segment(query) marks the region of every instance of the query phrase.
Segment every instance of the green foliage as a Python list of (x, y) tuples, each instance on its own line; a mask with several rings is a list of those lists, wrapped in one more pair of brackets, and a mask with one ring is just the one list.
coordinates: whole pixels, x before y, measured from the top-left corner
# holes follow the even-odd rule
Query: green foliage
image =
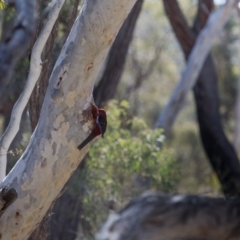
[(158, 190), (166, 192), (170, 192), (175, 191), (178, 178), (178, 167), (176, 162), (173, 158), (172, 150), (160, 149), (164, 138), (162, 134), (162, 130), (156, 129), (155, 130), (149, 129), (144, 120), (136, 117), (130, 118), (131, 110), (127, 101), (110, 101), (108, 108), (108, 125), (107, 132), (104, 139), (99, 139), (93, 146), (89, 152), (89, 156), (86, 162), (87, 166), (86, 193), (83, 202), (84, 215), (87, 216), (87, 220), (91, 226), (93, 233), (108, 213), (109, 209), (118, 209), (124, 205), (132, 198), (147, 190)]

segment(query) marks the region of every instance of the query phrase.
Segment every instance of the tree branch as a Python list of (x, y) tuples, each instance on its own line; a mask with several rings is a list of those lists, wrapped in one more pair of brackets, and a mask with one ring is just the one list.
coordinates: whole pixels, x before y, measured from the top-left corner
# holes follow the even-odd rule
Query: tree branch
[(144, 195), (132, 201), (121, 211), (117, 214), (111, 214), (106, 222), (97, 234), (95, 240), (143, 240), (188, 239), (203, 239), (208, 240), (213, 239), (224, 240), (236, 240), (240, 238), (240, 200), (226, 200), (218, 198), (212, 198), (196, 196), (186, 196), (182, 195), (170, 196), (152, 193), (150, 194)]
[(43, 63), (42, 61), (41, 68), (41, 72), (37, 82), (32, 92), (31, 96), (29, 100), (29, 114), (32, 132), (33, 132), (35, 128), (37, 125), (45, 95), (48, 85), (49, 78), (53, 67), (53, 50), (54, 42), (56, 35), (56, 29), (58, 25), (58, 18), (57, 18), (44, 48), (44, 54), (42, 52), (42, 57), (44, 56)]
[(26, 85), (23, 91), (18, 100), (14, 106), (11, 117), (10, 122), (7, 128), (0, 141), (0, 182), (5, 176), (6, 172), (7, 152), (9, 148), (19, 129), (22, 114), (27, 104), (36, 83), (40, 75), (42, 66), (41, 58), (41, 54), (47, 40), (54, 24), (58, 16), (60, 10), (65, 0), (55, 0), (51, 11), (44, 27), (40, 34), (38, 39), (33, 48), (31, 56), (30, 69)]
[(128, 15), (136, 0), (120, 0), (116, 1), (106, 0), (87, 0), (84, 5), (79, 16), (76, 20), (69, 36), (56, 63), (50, 79), (41, 112), (40, 118), (37, 126), (32, 136), (28, 147), (18, 162), (0, 186), (9, 186), (17, 191), (18, 197), (11, 207), (7, 208), (0, 219), (0, 234), (2, 234), (2, 240), (19, 239), (17, 240), (27, 239), (33, 229), (41, 220), (46, 213), (52, 203), (56, 198), (64, 185), (85, 155), (87, 148), (81, 151), (76, 148), (90, 133), (93, 119), (90, 104), (92, 100), (92, 90), (100, 68), (107, 54), (110, 47), (114, 40), (121, 25)]
[[(239, 190), (240, 168), (238, 159), (236, 153), (224, 134), (219, 113), (219, 105), (217, 85), (217, 75), (211, 55), (210, 53), (206, 59), (200, 72), (196, 83), (193, 89), (196, 103), (198, 121), (202, 142), (207, 155), (213, 168), (217, 175), (222, 187), (223, 192), (227, 197), (235, 196), (235, 197), (240, 195)], [(185, 39), (197, 36), (206, 23), (213, 5), (213, 0), (205, 0), (203, 1), (199, 1), (198, 10), (192, 30), (189, 28), (192, 33), (191, 35), (186, 33), (183, 39), (178, 39), (182, 37), (179, 33), (178, 26), (179, 28), (179, 19), (183, 18), (183, 17), (176, 15), (180, 13), (174, 10), (176, 7), (169, 6), (173, 1), (165, 1), (165, 6), (167, 6), (168, 16), (171, 17), (171, 22), (174, 32), (177, 37), (184, 52), (186, 59), (188, 58), (193, 46), (187, 45)], [(187, 24), (183, 19), (180, 24), (182, 25)], [(176, 5), (178, 3), (174, 1)]]
[(167, 1), (169, 0), (163, 0), (165, 12), (170, 22), (174, 32), (178, 40), (179, 41), (184, 53), (189, 54), (190, 54), (191, 50), (194, 45), (195, 41), (195, 37), (191, 30), (189, 28), (186, 20), (179, 6), (177, 1), (175, 0)]
[(72, 7), (71, 11), (67, 20), (68, 20), (68, 23), (66, 27), (66, 30), (64, 38), (64, 42), (65, 42), (71, 30), (75, 20), (76, 20), (76, 18), (79, 12), (79, 8), (78, 8), (81, 1), (82, 0), (75, 0)]
[(15, 5), (18, 15), (15, 23), (13, 28), (10, 32), (6, 38), (2, 43), (0, 47), (0, 74), (1, 78), (0, 85), (0, 97), (6, 91), (6, 87), (11, 79), (12, 73), (14, 69), (16, 64), (22, 57), (27, 50), (34, 34), (36, 26), (37, 14), (36, 9), (37, 5), (35, 0), (15, 0)]
[[(196, 37), (188, 25), (186, 20), (176, 0), (169, 1), (167, 0), (163, 0), (165, 10), (174, 32), (179, 42), (184, 54), (185, 54), (185, 58), (187, 59), (195, 43)], [(198, 3), (198, 9), (193, 28), (200, 31), (205, 25), (213, 7), (213, 3), (212, 0), (199, 0)]]
[(193, 30), (198, 33), (204, 28), (211, 13), (213, 9), (214, 5), (213, 0), (198, 0), (198, 9), (194, 22), (193, 26)]
[(93, 93), (95, 102), (100, 106), (104, 106), (108, 100), (112, 99), (115, 93), (123, 71), (125, 61), (127, 54), (128, 48), (131, 42), (137, 19), (141, 11), (143, 0), (137, 0), (136, 3), (131, 12), (123, 24), (109, 52), (108, 57), (103, 75), (98, 84), (95, 88)]
[[(78, 232), (79, 224), (84, 225), (83, 220), (80, 216), (82, 209), (82, 203), (84, 191), (85, 175), (85, 164), (87, 160), (86, 156), (73, 174), (64, 188), (68, 188), (61, 197), (58, 198), (51, 214), (49, 239), (56, 240), (75, 239), (79, 235)], [(104, 71), (98, 84), (94, 91), (94, 100), (97, 106), (104, 106), (109, 99), (114, 96), (120, 79), (128, 49), (128, 45), (131, 41), (135, 25), (138, 18), (143, 0), (138, 0), (134, 6), (120, 29), (112, 46), (108, 54), (106, 66), (103, 67)], [(80, 181), (82, 184), (75, 184)], [(71, 194), (74, 190), (75, 194)], [(71, 214), (66, 214), (71, 211)], [(89, 231), (85, 228), (85, 231)], [(110, 64), (110, 67), (107, 65)], [(71, 16), (73, 16), (72, 12)]]
[[(207, 155), (213, 168), (216, 173), (221, 184), (223, 193), (228, 197), (235, 196), (235, 197), (240, 195), (239, 189), (240, 169), (238, 158), (233, 148), (225, 136), (221, 123), (221, 118), (219, 112), (219, 105), (217, 85), (217, 75), (211, 54), (209, 54), (206, 59), (200, 72), (196, 83), (193, 89), (196, 105), (198, 121), (202, 142)], [(185, 55), (187, 60), (194, 45), (188, 44), (191, 41), (185, 41), (185, 39), (197, 36), (206, 23), (213, 5), (213, 0), (199, 0), (198, 10), (192, 30), (188, 27), (186, 22), (182, 15), (179, 15), (181, 12), (179, 8), (169, 6), (174, 3), (171, 1), (165, 1), (165, 7), (168, 6), (166, 10), (176, 36)], [(184, 40), (179, 32), (179, 26), (180, 22), (183, 29), (189, 28), (189, 31), (185, 31)], [(187, 33), (191, 30), (192, 34)], [(180, 11), (175, 11), (174, 9), (178, 9)], [(174, 1), (176, 5), (178, 3)]]
[(219, 112), (219, 105), (217, 83), (218, 79), (213, 60), (211, 55), (208, 55), (199, 76), (196, 84), (193, 89), (196, 103), (197, 116), (199, 125), (199, 128), (203, 146), (211, 164), (221, 184), (221, 188), (226, 197), (240, 197), (240, 167), (238, 158), (232, 146), (227, 139), (224, 133)]
[[(28, 239), (29, 240), (42, 240), (51, 239), (55, 238), (59, 240), (61, 239), (73, 239), (73, 236), (77, 236), (78, 219), (73, 217), (72, 216), (74, 214), (79, 218), (79, 211), (75, 211), (71, 214), (71, 221), (67, 218), (68, 214), (62, 214), (61, 207), (67, 212), (71, 212), (72, 210), (69, 205), (69, 203), (62, 202), (62, 204), (53, 214), (53, 205), (56, 210), (56, 203), (52, 204), (52, 205), (37, 227), (32, 233)], [(54, 50), (56, 46), (54, 47), (55, 40), (57, 33), (57, 29), (59, 25), (59, 16), (54, 25), (50, 35), (46, 43), (44, 51), (44, 60), (40, 77), (33, 91), (29, 101), (29, 113), (32, 131), (32, 133), (37, 125), (41, 110), (46, 91), (48, 86), (48, 82), (51, 72), (53, 63), (56, 60), (54, 55), (59, 55)], [(64, 36), (61, 41), (61, 42), (65, 43), (68, 36), (70, 32), (75, 20), (79, 13), (79, 6), (80, 0), (74, 0), (74, 1), (68, 14), (66, 28)], [(52, 219), (56, 218), (56, 214), (61, 216), (61, 220), (65, 225), (60, 227), (60, 220), (57, 224), (57, 226), (53, 231), (49, 230), (52, 228)], [(63, 196), (59, 197), (56, 202), (58, 203), (61, 198), (67, 197), (66, 192), (64, 192)], [(70, 227), (72, 222), (77, 226), (73, 229)], [(64, 234), (66, 231), (71, 234), (70, 238)], [(74, 199), (74, 204), (78, 205), (76, 199)], [(82, 196), (81, 192), (78, 192), (79, 196)], [(51, 232), (55, 233), (52, 236)]]
[[(200, 133), (202, 141), (205, 151), (216, 174), (221, 184), (222, 191), (226, 197), (240, 197), (240, 167), (237, 155), (224, 133), (221, 121), (221, 117), (219, 111), (219, 104), (218, 89), (217, 85), (218, 79), (211, 53), (207, 57), (201, 70), (197, 81), (193, 89), (195, 100)], [(206, 22), (208, 13), (211, 9), (213, 4), (211, 0), (204, 0), (204, 6), (201, 0), (199, 3), (198, 13), (194, 23), (193, 30), (197, 35)]]
[(198, 76), (201, 70), (205, 60), (211, 48), (215, 42), (217, 40), (222, 29), (229, 18), (232, 10), (238, 2), (237, 0), (228, 0), (226, 4), (216, 11), (212, 13), (208, 20), (206, 27), (202, 30), (191, 53), (186, 67), (183, 73), (181, 78), (173, 92), (167, 104), (158, 118), (155, 124), (155, 127), (160, 127), (164, 129), (167, 136), (172, 126), (175, 119), (183, 104), (187, 94), (192, 88), (195, 84)]

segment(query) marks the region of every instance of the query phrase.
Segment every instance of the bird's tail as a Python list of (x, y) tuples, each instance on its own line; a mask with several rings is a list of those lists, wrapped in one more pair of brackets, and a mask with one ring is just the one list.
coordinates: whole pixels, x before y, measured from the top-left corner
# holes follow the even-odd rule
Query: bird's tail
[(93, 140), (94, 137), (92, 133), (77, 147), (79, 150), (80, 150), (84, 148), (89, 142)]

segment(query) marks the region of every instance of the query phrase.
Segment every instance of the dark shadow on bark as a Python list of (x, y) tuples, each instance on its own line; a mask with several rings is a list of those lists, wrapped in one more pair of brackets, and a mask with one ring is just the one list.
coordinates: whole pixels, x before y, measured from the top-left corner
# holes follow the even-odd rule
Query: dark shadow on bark
[[(218, 78), (211, 55), (209, 54), (204, 64), (199, 76), (196, 84), (193, 90), (195, 99), (198, 121), (202, 142), (206, 153), (213, 168), (217, 175), (222, 187), (222, 190), (226, 197), (236, 196), (235, 197), (240, 196), (240, 165), (236, 154), (232, 146), (227, 139), (224, 133), (219, 112), (219, 103), (217, 85)], [(200, 31), (204, 26), (213, 7), (213, 0), (199, 0), (198, 11), (193, 28), (189, 28), (185, 19), (178, 5), (177, 1), (173, 1), (163, 0), (166, 13), (173, 28), (173, 29), (187, 60), (194, 45), (195, 40)]]
[(136, 23), (142, 7), (143, 0), (138, 0), (132, 9), (129, 15), (123, 24), (110, 50), (108, 55), (105, 69), (103, 74), (98, 84), (95, 88), (93, 94), (95, 102), (97, 106), (102, 107), (106, 105), (107, 101), (113, 98), (116, 92), (123, 71), (126, 58), (129, 46), (131, 42)]
[(85, 162), (82, 162), (64, 187), (64, 193), (57, 199), (56, 203), (53, 208), (50, 220), (50, 234), (48, 237), (49, 240), (66, 240), (64, 239), (73, 240), (78, 236), (78, 229), (81, 218), (82, 204), (82, 196), (84, 193), (84, 182), (86, 174), (85, 173)]

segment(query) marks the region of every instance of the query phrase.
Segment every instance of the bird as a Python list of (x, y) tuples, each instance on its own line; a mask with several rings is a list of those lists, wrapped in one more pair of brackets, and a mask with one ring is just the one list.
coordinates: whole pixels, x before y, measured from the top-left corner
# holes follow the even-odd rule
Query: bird
[(94, 127), (89, 136), (77, 147), (79, 150), (83, 149), (86, 145), (96, 137), (100, 135), (101, 135), (103, 139), (107, 126), (107, 117), (106, 113), (104, 109), (98, 109), (95, 104), (91, 104), (93, 120), (94, 120)]

